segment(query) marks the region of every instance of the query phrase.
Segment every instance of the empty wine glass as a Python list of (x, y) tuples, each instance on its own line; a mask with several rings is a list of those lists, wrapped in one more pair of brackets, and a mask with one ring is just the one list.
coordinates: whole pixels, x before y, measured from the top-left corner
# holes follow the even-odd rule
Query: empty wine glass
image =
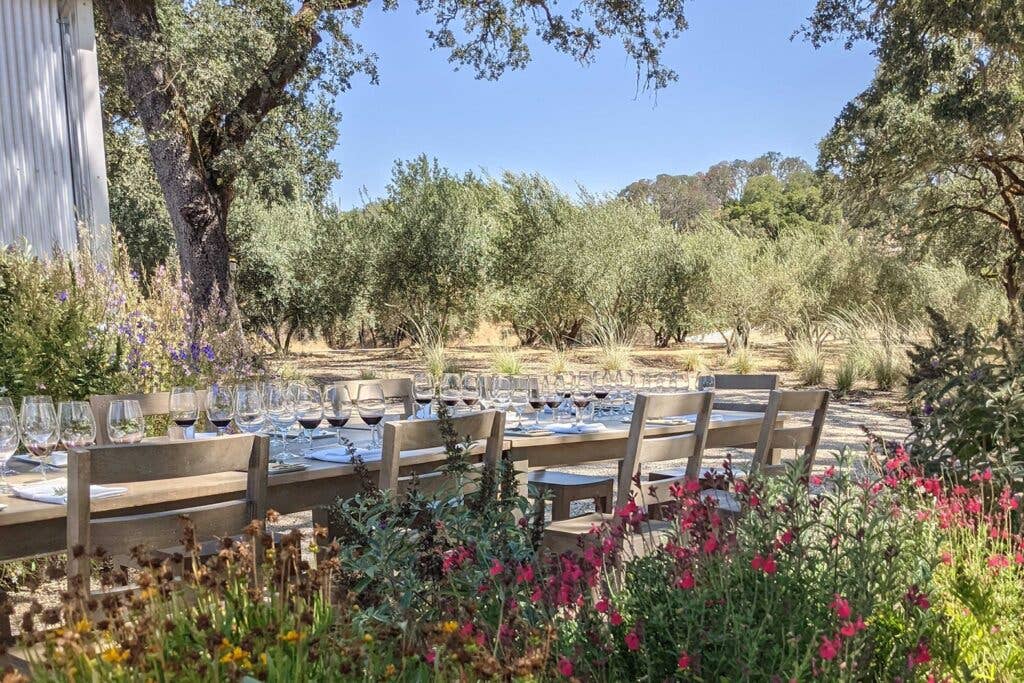
[(0, 493), (10, 493), (10, 487), (7, 483), (6, 478), (11, 472), (8, 466), (10, 458), (16, 450), (19, 442), (19, 434), (18, 417), (10, 400), (6, 398), (0, 398)]
[(323, 409), (322, 394), (320, 390), (315, 384), (304, 382), (293, 382), (290, 388), (295, 407), (295, 415), (307, 438), (307, 443), (311, 449), (312, 441), (313, 432), (319, 425), (323, 418)]
[(129, 444), (141, 442), (145, 434), (145, 422), (139, 401), (131, 399), (119, 399), (111, 402), (108, 409), (107, 424), (109, 437), (112, 443), (119, 444)]
[(287, 441), (286, 436), (287, 432), (295, 421), (296, 417), (294, 402), (286, 384), (282, 381), (268, 381), (264, 388), (264, 404), (266, 413), (273, 427), (281, 438), (281, 449), (277, 460), (281, 461), (287, 449)]
[(511, 378), (510, 404), (516, 415), (517, 419), (517, 426), (522, 426), (522, 419), (523, 411), (529, 403), (530, 394), (529, 391), (530, 387), (529, 378), (521, 376), (515, 376)]
[(506, 376), (495, 376), (492, 381), (492, 392), (494, 407), (501, 410), (506, 411), (511, 407), (511, 395), (512, 387), (510, 378)]
[(450, 412), (454, 413), (458, 405), (462, 399), (462, 379), (460, 375), (456, 373), (444, 373), (441, 380), (440, 391), (441, 401), (448, 407)]
[(68, 401), (59, 403), (58, 414), (60, 429), (60, 437), (65, 449), (79, 448), (93, 444), (96, 438), (96, 423), (89, 403), (82, 401)]
[(243, 432), (253, 434), (259, 432), (265, 421), (263, 394), (259, 382), (247, 382), (237, 385), (234, 394), (234, 419), (236, 424)]
[(386, 404), (382, 386), (377, 383), (359, 384), (357, 392), (356, 406), (360, 417), (364, 423), (371, 426), (371, 448), (378, 448), (380, 444), (379, 428), (385, 413)]
[(195, 425), (198, 418), (199, 404), (197, 395), (193, 387), (174, 387), (171, 391), (169, 398), (169, 417), (176, 425), (182, 429), (186, 439), (191, 435), (194, 439)]
[[(415, 372), (413, 378), (413, 390), (414, 400), (417, 406), (417, 412), (415, 417), (430, 417), (430, 409), (435, 393), (435, 383), (433, 378), (426, 372)], [(426, 416), (420, 415), (426, 408)]]
[(20, 419), (20, 429), (23, 441), (28, 451), (38, 459), (39, 465), (32, 471), (42, 473), (44, 480), (48, 467), (48, 459), (59, 438), (59, 425), (56, 412), (49, 396), (27, 396), (23, 398)]
[(346, 384), (338, 382), (324, 387), (323, 406), (324, 416), (330, 425), (336, 430), (337, 444), (342, 445), (342, 435), (341, 430), (350, 418), (352, 410), (352, 402)]
[(209, 389), (206, 396), (206, 412), (209, 422), (216, 428), (218, 437), (224, 435), (231, 422), (234, 408), (234, 400), (233, 393), (230, 387), (215, 383)]

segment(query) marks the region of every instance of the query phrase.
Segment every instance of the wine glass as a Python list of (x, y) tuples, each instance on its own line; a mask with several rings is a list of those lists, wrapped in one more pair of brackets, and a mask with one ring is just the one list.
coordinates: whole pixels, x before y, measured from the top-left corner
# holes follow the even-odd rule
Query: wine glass
[(357, 392), (356, 406), (360, 417), (364, 423), (371, 426), (371, 439), (370, 448), (378, 448), (380, 444), (379, 429), (385, 413), (386, 403), (382, 386), (378, 383), (359, 384)]
[(474, 374), (465, 374), (462, 379), (462, 388), (461, 397), (464, 404), (471, 409), (479, 402), (481, 395), (480, 379), (478, 375)]
[(539, 428), (541, 414), (546, 405), (545, 394), (543, 384), (546, 380), (535, 376), (528, 379), (529, 384), (528, 395), (529, 404), (534, 412), (534, 426)]
[(600, 410), (602, 413), (606, 411), (606, 401), (614, 386), (613, 374), (609, 371), (605, 371), (599, 375), (594, 383), (594, 396), (597, 401), (595, 407), (595, 414)]
[(237, 385), (234, 394), (234, 417), (236, 425), (245, 433), (253, 434), (259, 432), (265, 421), (263, 394), (259, 382), (247, 382)]
[(563, 412), (562, 407), (565, 401), (571, 397), (571, 393), (570, 389), (571, 385), (569, 378), (562, 374), (558, 374), (554, 376), (553, 389), (559, 400), (558, 406), (554, 409), (553, 416), (553, 421), (557, 422), (561, 421)]
[[(264, 404), (267, 416), (280, 437), (281, 441), (281, 455), (286, 454), (287, 444), (286, 434), (296, 419), (295, 405), (287, 385), (282, 381), (268, 381), (265, 386)], [(282, 459), (279, 455), (278, 462)]]
[(591, 377), (588, 373), (579, 373), (577, 376), (572, 388), (572, 402), (576, 409), (576, 416), (575, 425), (578, 426), (583, 423), (583, 412), (590, 403), (592, 399), (594, 389)]
[(139, 401), (132, 399), (120, 399), (110, 402), (107, 418), (108, 434), (112, 443), (119, 444), (131, 444), (140, 442), (145, 434), (145, 422)]
[(295, 415), (307, 438), (308, 446), (312, 448), (312, 438), (313, 432), (319, 425), (323, 418), (323, 411), (322, 392), (315, 384), (304, 382), (293, 382), (290, 388), (295, 407)]
[(510, 408), (512, 387), (510, 378), (506, 376), (495, 376), (492, 381), (492, 393), (495, 408), (506, 411)]
[(420, 417), (424, 408), (426, 408), (426, 413), (425, 417), (430, 417), (430, 409), (435, 393), (435, 383), (433, 378), (427, 372), (415, 372), (413, 378), (413, 390), (414, 400), (417, 405), (417, 412), (415, 417)]
[(697, 381), (697, 390), (702, 391), (713, 391), (716, 386), (716, 382), (714, 374), (710, 373), (699, 373)]
[(39, 465), (31, 471), (42, 473), (45, 480), (48, 467), (48, 457), (58, 442), (59, 426), (57, 415), (50, 397), (46, 396), (27, 396), (23, 398), (20, 419), (20, 429), (23, 441), (28, 451), (38, 459)]
[(330, 425), (335, 428), (338, 446), (342, 445), (342, 435), (341, 430), (350, 419), (352, 408), (352, 402), (346, 384), (341, 381), (324, 387), (323, 404), (324, 416)]
[(193, 439), (195, 431), (194, 427), (198, 417), (199, 404), (195, 390), (191, 387), (173, 387), (169, 399), (169, 417), (176, 425), (182, 429), (185, 439), (189, 437), (190, 430)]
[(454, 413), (458, 405), (462, 399), (462, 380), (460, 375), (456, 373), (443, 373), (441, 381), (440, 390), (441, 402), (449, 408), (450, 412)]
[(510, 404), (516, 414), (517, 420), (517, 426), (522, 426), (522, 416), (524, 408), (529, 404), (529, 391), (530, 387), (529, 378), (522, 376), (512, 376), (511, 381)]
[(60, 429), (60, 437), (65, 449), (79, 448), (93, 444), (96, 438), (96, 423), (89, 403), (82, 401), (68, 401), (59, 403), (58, 414)]
[(8, 466), (9, 459), (16, 450), (19, 442), (19, 434), (18, 417), (9, 398), (0, 398), (0, 493), (10, 493), (10, 488), (5, 478), (12, 473)]
[(233, 393), (230, 387), (215, 383), (209, 389), (206, 396), (206, 412), (208, 420), (216, 428), (218, 437), (224, 435), (231, 422), (234, 408), (234, 400)]
[(542, 397), (545, 403), (546, 407), (550, 409), (552, 414), (552, 422), (557, 421), (557, 412), (564, 399), (556, 388), (556, 379), (544, 377), (542, 381)]

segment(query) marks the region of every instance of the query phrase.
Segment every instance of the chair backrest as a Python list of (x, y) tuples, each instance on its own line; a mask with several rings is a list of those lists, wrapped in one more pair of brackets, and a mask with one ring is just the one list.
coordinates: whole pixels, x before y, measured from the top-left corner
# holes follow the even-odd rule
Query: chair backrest
[[(400, 477), (400, 456), (403, 451), (437, 448), (445, 446), (445, 439), (440, 429), (440, 421), (435, 418), (422, 420), (385, 422), (384, 427), (379, 485), (382, 490), (402, 495), (412, 481), (412, 477)], [(459, 442), (485, 440), (483, 463), (484, 468), (497, 466), (503, 449), (505, 416), (503, 411), (490, 410), (451, 418)], [(416, 478), (420, 490), (426, 492), (440, 490), (449, 482), (443, 472), (428, 472)]]
[[(715, 391), (764, 391), (769, 392), (776, 389), (778, 384), (778, 375), (774, 374), (746, 375), (740, 374), (715, 374)], [(729, 410), (745, 412), (763, 412), (765, 408), (763, 400), (756, 402), (741, 399), (744, 397), (733, 397), (721, 396), (715, 403), (714, 408), (721, 410)]]
[[(617, 508), (627, 504), (635, 486), (632, 480), (646, 463), (683, 459), (687, 460), (685, 476), (643, 483), (642, 495), (651, 495), (655, 500), (646, 502), (665, 502), (670, 499), (669, 487), (681, 480), (698, 478), (714, 399), (714, 391), (698, 391), (672, 394), (637, 394), (626, 447), (626, 453), (620, 469), (616, 502)], [(695, 415), (694, 431), (681, 434), (659, 435), (646, 425), (647, 420), (676, 416)]]
[[(769, 397), (751, 467), (751, 474), (755, 473), (761, 466), (772, 464), (772, 452), (776, 450), (791, 451), (803, 449), (802, 456), (807, 459), (806, 466), (809, 472), (816, 454), (830, 399), (830, 392), (826, 390), (773, 390)], [(776, 422), (780, 419), (795, 419), (799, 413), (810, 414), (810, 424), (777, 427)]]
[(357, 400), (359, 384), (379, 384), (382, 388), (385, 400), (401, 400), (403, 407), (403, 418), (408, 417), (415, 412), (413, 384), (411, 376), (401, 378), (348, 380), (341, 382), (347, 388), (352, 401)]
[[(204, 440), (146, 442), (137, 444), (98, 446), (70, 450), (68, 460), (67, 538), (69, 551), (69, 578), (83, 576), (83, 587), (88, 590), (90, 563), (88, 555), (100, 547), (109, 555), (123, 555), (140, 545), (155, 549), (179, 545), (182, 534), (180, 515), (187, 514), (195, 527), (197, 540), (202, 541), (240, 533), (253, 519), (262, 520), (266, 513), (269, 440), (266, 436), (237, 435)], [(162, 480), (171, 480), (243, 470), (247, 475), (246, 491), (235, 500), (199, 506), (188, 506), (189, 498), (182, 496), (181, 507), (170, 510), (91, 519), (90, 486), (131, 484)], [(87, 555), (74, 552), (74, 548), (85, 548)], [(195, 485), (189, 482), (179, 482), (183, 488)]]
[[(108, 410), (111, 403), (116, 400), (138, 400), (143, 417), (167, 415), (169, 411), (170, 392), (157, 392), (148, 394), (94, 395), (89, 397), (89, 402), (96, 424), (96, 445), (111, 445), (107, 427)], [(196, 389), (197, 406), (201, 415), (205, 404), (206, 391)]]

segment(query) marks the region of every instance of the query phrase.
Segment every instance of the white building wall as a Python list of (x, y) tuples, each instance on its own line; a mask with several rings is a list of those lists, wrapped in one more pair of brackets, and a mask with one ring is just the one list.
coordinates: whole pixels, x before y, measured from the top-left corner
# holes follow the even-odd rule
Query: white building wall
[(0, 244), (27, 240), (42, 254), (56, 246), (68, 252), (77, 246), (79, 221), (101, 236), (109, 223), (91, 0), (0, 0)]

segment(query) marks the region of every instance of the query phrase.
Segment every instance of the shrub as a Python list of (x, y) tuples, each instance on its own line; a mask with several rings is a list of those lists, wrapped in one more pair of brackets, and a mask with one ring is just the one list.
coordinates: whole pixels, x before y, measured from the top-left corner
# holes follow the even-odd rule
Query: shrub
[(550, 356), (548, 366), (549, 373), (555, 375), (568, 373), (570, 360), (569, 351), (553, 347), (550, 350)]
[(831, 317), (830, 324), (836, 336), (847, 343), (848, 352), (880, 390), (889, 390), (904, 379), (908, 367), (906, 352), (909, 342), (918, 335), (916, 326), (900, 320), (892, 310), (874, 307)]
[(788, 355), (791, 367), (796, 371), (799, 383), (806, 386), (820, 385), (824, 381), (825, 365), (824, 352), (819, 345), (805, 338), (801, 337), (789, 342)]
[(754, 369), (754, 361), (752, 349), (748, 346), (744, 346), (736, 349), (730, 358), (730, 367), (732, 371), (738, 374), (750, 374)]
[(592, 333), (599, 349), (597, 358), (600, 368), (605, 371), (614, 372), (625, 370), (630, 367), (634, 346), (633, 342), (635, 335), (621, 322), (611, 318), (601, 318), (591, 322)]
[(490, 362), (492, 371), (497, 374), (502, 375), (520, 375), (524, 373), (525, 366), (517, 349), (507, 345), (502, 345), (492, 353)]
[(681, 369), (690, 373), (699, 372), (707, 368), (703, 355), (699, 350), (693, 349), (682, 350), (678, 355), (678, 364)]
[(835, 372), (835, 381), (838, 394), (846, 394), (852, 389), (857, 379), (861, 376), (862, 370), (857, 358), (852, 353), (847, 353), (842, 356)]

